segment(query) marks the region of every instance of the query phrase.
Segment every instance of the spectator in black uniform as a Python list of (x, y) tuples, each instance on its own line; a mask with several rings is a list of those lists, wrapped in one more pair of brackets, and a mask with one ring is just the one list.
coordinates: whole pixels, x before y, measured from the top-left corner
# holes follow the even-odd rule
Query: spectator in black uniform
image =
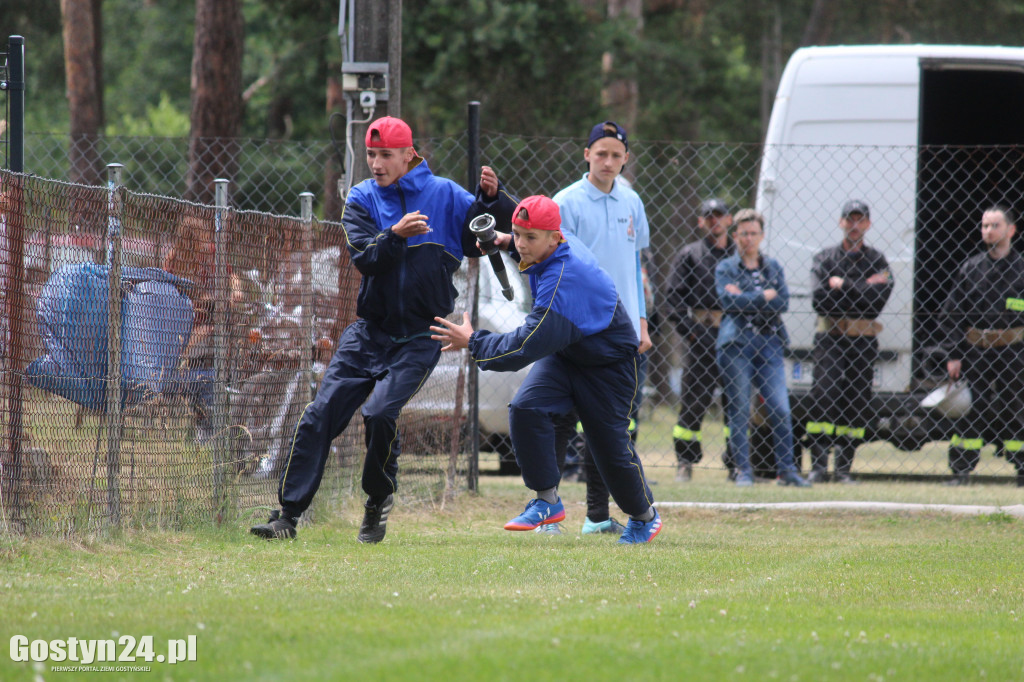
[[(722, 315), (715, 287), (715, 267), (730, 253), (729, 232), (733, 219), (729, 208), (723, 200), (713, 197), (703, 202), (697, 224), (706, 233), (703, 238), (685, 246), (677, 253), (671, 269), (667, 291), (668, 316), (686, 345), (681, 382), (681, 402), (677, 424), (672, 431), (677, 461), (677, 481), (688, 482), (692, 475), (692, 466), (702, 460), (702, 422), (713, 400), (715, 388), (721, 386), (715, 346)], [(727, 465), (732, 479), (735, 471), (727, 454)]]
[(1017, 470), (1017, 486), (1024, 486), (1024, 342), (1024, 258), (1011, 247), (1016, 230), (1015, 217), (1008, 207), (997, 205), (983, 212), (981, 234), (987, 251), (970, 258), (959, 268), (944, 309), (947, 323), (948, 373), (952, 379), (966, 378), (972, 394), (972, 408), (956, 422), (948, 453), (952, 478), (948, 485), (967, 485), (970, 472), (979, 464), (981, 448), (987, 443), (1001, 444), (1001, 451)]
[(813, 307), (818, 316), (813, 353), (814, 365), (809, 418), (806, 427), (810, 448), (812, 469), (808, 479), (813, 483), (827, 482), (829, 450), (834, 449), (834, 481), (841, 483), (856, 483), (850, 474), (857, 445), (864, 441), (871, 410), (873, 376), (879, 353), (878, 334), (883, 327), (877, 320), (893, 289), (893, 278), (884, 254), (863, 243), (871, 224), (869, 206), (861, 200), (849, 200), (842, 207), (839, 225), (844, 235), (841, 243), (818, 253), (813, 260), (811, 279)]

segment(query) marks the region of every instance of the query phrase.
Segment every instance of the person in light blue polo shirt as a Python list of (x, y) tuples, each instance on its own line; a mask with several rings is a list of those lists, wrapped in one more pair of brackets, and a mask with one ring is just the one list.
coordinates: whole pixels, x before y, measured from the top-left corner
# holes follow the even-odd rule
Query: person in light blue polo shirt
[[(609, 273), (640, 340), (638, 349), (641, 354), (639, 385), (643, 385), (643, 370), (646, 366), (646, 353), (652, 346), (647, 324), (647, 314), (641, 267), (641, 251), (650, 245), (650, 232), (643, 202), (639, 196), (620, 175), (629, 158), (627, 131), (613, 121), (605, 121), (592, 127), (583, 156), (589, 170), (581, 179), (558, 192), (553, 198), (561, 212), (563, 232), (576, 236), (596, 257), (600, 266)], [(621, 533), (621, 525), (609, 516), (608, 490), (586, 448), (583, 455), (587, 488), (587, 514), (582, 533)], [(640, 400), (639, 395), (631, 415), (630, 428), (632, 440), (636, 440), (636, 418)]]

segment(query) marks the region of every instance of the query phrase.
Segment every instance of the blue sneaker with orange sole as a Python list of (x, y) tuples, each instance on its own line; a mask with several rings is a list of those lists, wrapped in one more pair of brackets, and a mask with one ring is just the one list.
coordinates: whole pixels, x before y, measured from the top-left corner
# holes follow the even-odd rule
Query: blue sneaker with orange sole
[(653, 520), (646, 522), (630, 518), (617, 544), (639, 544), (649, 542), (655, 538), (662, 528), (662, 522), (659, 514), (655, 508)]
[(503, 529), (513, 531), (526, 531), (533, 530), (543, 525), (558, 523), (565, 519), (564, 505), (560, 499), (552, 504), (540, 499), (533, 499), (526, 506), (523, 513), (506, 523)]

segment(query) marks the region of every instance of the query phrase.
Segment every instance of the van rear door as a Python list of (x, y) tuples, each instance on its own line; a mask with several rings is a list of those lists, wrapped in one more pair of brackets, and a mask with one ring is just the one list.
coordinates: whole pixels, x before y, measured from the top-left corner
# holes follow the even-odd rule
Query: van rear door
[[(914, 279), (914, 380), (923, 389), (945, 379), (945, 357), (940, 347), (942, 340), (939, 315), (951, 276), (965, 259), (982, 249), (980, 226), (982, 211), (997, 203), (1019, 211), (1024, 210), (1021, 200), (1024, 188), (1024, 64), (1018, 59), (997, 59), (923, 57), (920, 61), (921, 82), (916, 230), (916, 263)], [(1017, 247), (1024, 243), (1018, 230)]]

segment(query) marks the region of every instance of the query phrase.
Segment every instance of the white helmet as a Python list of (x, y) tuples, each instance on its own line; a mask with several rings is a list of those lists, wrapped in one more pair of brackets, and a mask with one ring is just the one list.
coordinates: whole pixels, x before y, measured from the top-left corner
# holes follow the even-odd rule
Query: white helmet
[(945, 384), (937, 388), (927, 395), (921, 402), (922, 407), (935, 410), (944, 416), (953, 419), (963, 416), (971, 409), (972, 397), (968, 383), (964, 380)]

